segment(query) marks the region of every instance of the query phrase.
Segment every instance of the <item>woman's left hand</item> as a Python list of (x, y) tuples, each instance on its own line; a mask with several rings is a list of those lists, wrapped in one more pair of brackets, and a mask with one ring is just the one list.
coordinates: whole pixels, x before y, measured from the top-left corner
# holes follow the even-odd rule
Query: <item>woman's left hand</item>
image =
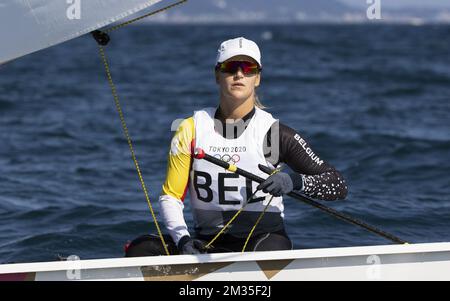
[(269, 193), (274, 196), (277, 197), (281, 196), (290, 192), (293, 190), (293, 182), (289, 174), (282, 172), (276, 172), (268, 177), (264, 182), (260, 183), (257, 187), (258, 190), (261, 190), (266, 193)]

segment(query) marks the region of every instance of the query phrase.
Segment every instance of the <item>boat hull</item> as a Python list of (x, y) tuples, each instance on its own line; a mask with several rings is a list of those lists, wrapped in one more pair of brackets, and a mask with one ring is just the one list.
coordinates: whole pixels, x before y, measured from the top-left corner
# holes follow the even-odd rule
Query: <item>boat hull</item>
[(87, 260), (73, 260), (67, 261), (0, 265), (0, 280), (48, 281), (83, 280), (103, 280), (164, 281), (168, 280), (189, 281), (201, 280), (216, 281), (274, 281), (349, 280), (364, 281), (369, 280), (415, 280), (450, 280), (450, 243), (429, 243), (431, 244), (397, 245), (339, 248), (260, 252), (165, 256)]

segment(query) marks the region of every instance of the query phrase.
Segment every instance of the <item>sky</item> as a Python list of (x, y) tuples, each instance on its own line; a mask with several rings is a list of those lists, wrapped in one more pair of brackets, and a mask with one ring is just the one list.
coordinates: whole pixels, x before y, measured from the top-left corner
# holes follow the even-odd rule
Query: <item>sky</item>
[[(391, 8), (412, 7), (412, 6), (416, 7), (418, 6), (430, 8), (450, 8), (450, 0), (381, 0), (381, 5), (387, 7)], [(341, 2), (354, 6), (367, 6), (367, 0), (338, 0)]]

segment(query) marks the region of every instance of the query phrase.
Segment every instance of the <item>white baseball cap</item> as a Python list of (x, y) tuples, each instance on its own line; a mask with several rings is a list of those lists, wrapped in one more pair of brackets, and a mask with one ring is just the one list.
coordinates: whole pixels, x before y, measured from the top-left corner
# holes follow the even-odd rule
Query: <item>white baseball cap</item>
[(260, 67), (262, 67), (261, 60), (261, 54), (258, 45), (253, 41), (247, 39), (243, 37), (237, 37), (239, 38), (230, 39), (222, 42), (218, 50), (218, 56), (217, 54), (216, 64), (221, 63), (232, 57), (239, 55), (245, 55), (250, 57), (254, 59), (258, 63)]

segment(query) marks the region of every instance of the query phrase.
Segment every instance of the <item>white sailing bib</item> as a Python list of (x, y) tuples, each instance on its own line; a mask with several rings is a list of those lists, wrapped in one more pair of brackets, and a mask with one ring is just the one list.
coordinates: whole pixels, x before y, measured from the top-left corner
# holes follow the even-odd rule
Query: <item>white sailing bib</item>
[[(194, 159), (190, 174), (189, 186), (191, 199), (191, 204), (196, 230), (203, 234), (211, 234), (217, 232), (229, 218), (231, 213), (241, 209), (243, 205), (254, 192), (258, 184), (209, 162), (205, 160)], [(271, 114), (257, 108), (253, 117), (247, 121), (247, 127), (237, 139), (227, 139), (215, 130), (214, 119), (215, 108), (206, 108), (194, 113), (195, 135), (195, 148), (200, 147), (208, 154), (235, 165), (242, 169), (264, 178), (269, 177), (257, 167), (260, 164), (274, 168), (264, 157), (263, 148), (264, 137), (272, 124), (276, 121)], [(264, 210), (271, 196), (259, 190), (243, 211), (250, 213), (259, 213)], [(282, 197), (274, 197), (271, 202), (266, 212), (270, 215), (274, 213), (283, 219), (283, 204)], [(235, 230), (248, 233), (248, 229), (240, 229), (234, 226)]]

